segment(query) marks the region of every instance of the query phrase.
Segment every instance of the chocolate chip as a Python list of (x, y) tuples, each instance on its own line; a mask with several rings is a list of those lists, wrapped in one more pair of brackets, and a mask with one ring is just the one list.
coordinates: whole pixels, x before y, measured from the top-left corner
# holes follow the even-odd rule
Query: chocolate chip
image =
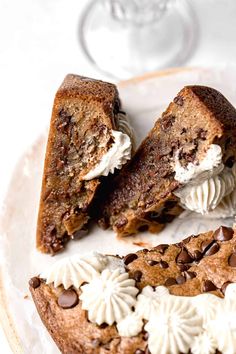
[(158, 262), (154, 260), (148, 260), (147, 262), (150, 266), (154, 266), (158, 264)]
[(169, 129), (174, 123), (175, 120), (175, 116), (173, 115), (165, 115), (167, 116), (163, 116), (163, 118), (161, 120), (161, 126), (162, 130), (166, 130), (165, 131)]
[(179, 264), (177, 265), (181, 272), (187, 271), (190, 267), (189, 265), (183, 264)]
[(177, 277), (176, 280), (177, 284), (182, 284), (186, 282), (186, 278), (182, 275), (181, 275)]
[(142, 276), (142, 272), (138, 270), (136, 270), (133, 275), (133, 279), (134, 278), (136, 282), (140, 282)]
[(176, 279), (172, 277), (171, 277), (166, 280), (164, 285), (167, 286), (171, 286), (177, 284)]
[(232, 282), (228, 281), (224, 283), (221, 288), (222, 293), (225, 294), (226, 289), (229, 284), (232, 284), (230, 283)]
[(143, 350), (139, 349), (138, 348), (135, 352), (135, 354), (145, 354), (145, 352)]
[(102, 323), (99, 327), (100, 329), (104, 329), (108, 327), (108, 324), (106, 323)]
[(184, 102), (183, 98), (180, 96), (176, 96), (174, 99), (174, 103), (180, 106), (183, 106)]
[(203, 139), (201, 140), (205, 140), (207, 135), (207, 131), (201, 128), (200, 127), (197, 131), (197, 134), (198, 138)]
[(232, 267), (236, 267), (236, 252), (235, 252), (231, 254), (228, 260), (228, 264)]
[(132, 253), (129, 254), (124, 257), (124, 264), (127, 265), (129, 264), (138, 258), (138, 256), (136, 254)]
[(73, 290), (69, 289), (62, 292), (58, 299), (58, 305), (64, 309), (67, 309), (75, 307), (78, 303), (78, 297), (77, 293)]
[(88, 229), (82, 228), (84, 229), (81, 229), (75, 232), (71, 237), (72, 239), (76, 239), (77, 240), (82, 238), (88, 234)]
[(202, 242), (201, 245), (201, 249), (204, 254), (208, 249), (209, 247), (210, 249), (211, 245), (212, 245), (216, 242), (213, 240), (206, 240)]
[(34, 277), (30, 279), (29, 284), (33, 289), (35, 289), (39, 287), (41, 282), (39, 278), (38, 277)]
[(203, 292), (208, 292), (216, 290), (217, 288), (214, 284), (214, 283), (209, 280), (205, 280), (203, 284)]
[(220, 241), (227, 241), (231, 239), (232, 239), (234, 233), (233, 229), (228, 227), (222, 226), (216, 230), (213, 235), (214, 239)]
[(211, 245), (207, 250), (204, 255), (205, 256), (209, 256), (213, 255), (218, 252), (220, 248), (218, 244), (216, 243), (215, 243)]
[(175, 200), (169, 200), (165, 201), (164, 205), (164, 209), (166, 210), (170, 210), (174, 208), (177, 204), (177, 201)]
[(230, 168), (232, 168), (234, 164), (235, 160), (235, 158), (236, 157), (232, 156), (230, 157), (226, 160), (225, 165)]
[(161, 268), (165, 269), (169, 267), (168, 263), (166, 262), (161, 260), (159, 264)]
[(189, 254), (186, 249), (183, 248), (177, 257), (176, 261), (178, 262), (176, 263), (191, 263), (193, 260), (191, 256)]
[(146, 340), (144, 341), (148, 340), (149, 336), (149, 333), (147, 332), (145, 332), (143, 336), (143, 340)]
[(196, 277), (196, 273), (191, 271), (185, 271), (184, 274), (186, 278), (186, 280), (192, 279)]
[(161, 212), (151, 211), (153, 212), (149, 212), (146, 216), (147, 218), (153, 221), (157, 221), (158, 223), (160, 216), (161, 218)]
[(142, 252), (146, 254), (147, 253), (150, 251), (147, 249), (142, 249)]
[(92, 345), (94, 348), (98, 348), (100, 344), (101, 343), (99, 339), (93, 339), (92, 341)]
[(149, 227), (149, 225), (145, 224), (147, 225), (143, 225), (139, 226), (138, 231), (143, 232), (148, 231)]
[(199, 261), (202, 257), (203, 256), (201, 252), (198, 250), (196, 250), (191, 253), (192, 258), (196, 261)]
[(167, 244), (161, 244), (155, 247), (155, 248), (158, 252), (159, 250), (159, 253), (163, 255), (165, 252), (167, 248), (168, 250), (169, 245)]

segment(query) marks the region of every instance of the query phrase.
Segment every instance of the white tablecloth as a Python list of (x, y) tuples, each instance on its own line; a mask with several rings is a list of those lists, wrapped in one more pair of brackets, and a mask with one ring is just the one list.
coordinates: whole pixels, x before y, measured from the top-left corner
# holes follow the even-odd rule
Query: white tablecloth
[[(87, 62), (80, 49), (77, 36), (79, 17), (88, 0), (1, 0), (0, 5), (0, 91), (1, 102), (0, 117), (0, 159), (1, 163), (0, 176), (0, 205), (7, 190), (7, 186), (14, 167), (19, 157), (30, 145), (49, 122), (53, 97), (56, 90), (66, 73), (79, 73), (85, 75), (104, 79), (108, 79), (98, 72)], [(214, 66), (218, 64), (225, 64), (234, 63), (236, 56), (236, 2), (232, 0), (191, 0), (198, 17), (200, 26), (199, 41), (193, 54), (185, 65), (192, 66)], [(3, 333), (0, 328), (0, 352), (6, 354), (11, 353)]]

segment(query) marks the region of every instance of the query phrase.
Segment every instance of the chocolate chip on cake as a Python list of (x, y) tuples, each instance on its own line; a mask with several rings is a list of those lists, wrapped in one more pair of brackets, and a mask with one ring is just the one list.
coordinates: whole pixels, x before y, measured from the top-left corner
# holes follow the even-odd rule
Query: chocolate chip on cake
[(124, 264), (127, 265), (129, 264), (138, 258), (138, 256), (136, 254), (132, 253), (129, 254), (124, 257)]
[(189, 253), (188, 253), (186, 249), (183, 248), (177, 257), (176, 261), (178, 262), (176, 263), (191, 263), (193, 260)]
[(173, 102), (180, 106), (183, 106), (184, 102), (183, 97), (182, 97), (178, 95), (178, 96), (175, 97), (173, 101), (175, 101)]
[(199, 261), (202, 257), (203, 256), (201, 252), (198, 250), (194, 250), (196, 251), (191, 252), (191, 256), (195, 261)]
[(185, 271), (184, 274), (186, 278), (186, 280), (192, 279), (196, 277), (198, 275), (194, 272), (190, 271)]
[(228, 264), (232, 267), (236, 267), (236, 252), (235, 252), (233, 253), (232, 253), (228, 259)]
[(182, 264), (181, 263), (177, 264), (177, 265), (181, 272), (187, 271), (190, 267), (190, 266), (186, 264)]
[(152, 260), (148, 260), (147, 262), (150, 266), (154, 266), (158, 264), (158, 261)]
[(108, 324), (106, 323), (102, 323), (99, 327), (100, 329), (104, 329), (108, 327)]
[(177, 277), (176, 280), (177, 284), (182, 284), (186, 282), (186, 278), (182, 275), (181, 275)]
[(167, 244), (161, 244), (157, 246), (154, 248), (160, 252), (160, 254), (162, 254), (163, 255), (168, 248), (170, 246)]
[(171, 286), (177, 284), (176, 279), (172, 277), (169, 277), (165, 282), (165, 286), (168, 286), (166, 287)]
[(78, 296), (77, 294), (74, 290), (70, 289), (62, 292), (58, 299), (58, 305), (64, 309), (69, 309), (75, 307), (78, 303)]
[(208, 292), (216, 290), (217, 288), (212, 281), (209, 280), (205, 280), (203, 284), (203, 292)]
[(167, 262), (161, 260), (159, 264), (160, 267), (164, 269), (168, 268), (169, 266)]
[(215, 253), (219, 251), (220, 248), (218, 244), (217, 243), (213, 243), (207, 250), (204, 254), (204, 256), (211, 256), (215, 254)]
[(146, 223), (145, 225), (142, 225), (138, 227), (138, 231), (143, 232), (148, 231), (149, 227)]
[(140, 282), (142, 276), (142, 272), (138, 270), (136, 270), (133, 275), (133, 277), (136, 282)]
[(226, 289), (228, 285), (232, 283), (233, 282), (228, 281), (224, 283), (221, 288), (222, 293), (225, 294)]
[(39, 287), (41, 282), (39, 278), (38, 277), (34, 277), (30, 279), (29, 284), (33, 289), (35, 289)]
[(208, 249), (208, 248), (215, 243), (215, 240), (210, 239), (210, 240), (203, 241), (201, 244), (201, 249), (204, 254)]
[(234, 233), (233, 229), (225, 226), (222, 226), (216, 230), (213, 235), (214, 239), (220, 241), (227, 241), (231, 239), (232, 239)]

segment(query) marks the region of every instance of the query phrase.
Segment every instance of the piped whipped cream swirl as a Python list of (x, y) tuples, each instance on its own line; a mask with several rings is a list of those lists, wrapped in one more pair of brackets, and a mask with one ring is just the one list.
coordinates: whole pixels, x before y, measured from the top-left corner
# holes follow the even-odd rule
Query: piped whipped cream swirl
[(119, 169), (131, 158), (132, 146), (131, 140), (129, 136), (119, 131), (112, 130), (112, 134), (114, 141), (112, 145), (108, 151), (103, 155), (101, 159), (94, 168), (89, 171), (83, 178), (85, 180), (91, 180), (98, 177), (102, 176), (106, 176), (110, 173), (114, 173), (115, 169)]
[(194, 211), (203, 215), (214, 214), (210, 217), (226, 217), (235, 215), (236, 195), (236, 164), (231, 168), (223, 166), (221, 147), (212, 143), (203, 160), (198, 164), (189, 163), (186, 167), (181, 166), (177, 154), (176, 156), (174, 168), (175, 172), (175, 179), (185, 185), (173, 193), (180, 198), (180, 202), (183, 207), (188, 210)]
[(93, 278), (98, 276), (101, 270), (103, 270), (107, 264), (108, 261), (106, 257), (98, 253), (94, 252), (94, 253), (80, 256), (76, 255), (75, 256), (67, 257), (54, 263), (51, 268), (50, 268), (41, 274), (41, 277), (46, 279), (47, 284), (53, 283), (55, 287), (62, 285), (67, 289), (72, 286), (76, 288), (80, 287), (82, 283), (86, 282), (90, 282)]
[(119, 269), (112, 272), (106, 269), (99, 276), (95, 278), (88, 284), (81, 287), (82, 294), (79, 296), (82, 301), (82, 309), (88, 310), (88, 317), (91, 322), (94, 322), (100, 325), (104, 323), (111, 325), (115, 322), (118, 322), (131, 313), (132, 306), (135, 306), (138, 290), (135, 286), (135, 281), (129, 278), (128, 273), (120, 273)]
[(129, 117), (125, 112), (121, 111), (116, 114), (116, 122), (117, 130), (121, 131), (123, 133), (128, 135), (129, 136), (134, 148), (135, 142), (135, 134), (133, 129), (130, 123), (129, 118)]

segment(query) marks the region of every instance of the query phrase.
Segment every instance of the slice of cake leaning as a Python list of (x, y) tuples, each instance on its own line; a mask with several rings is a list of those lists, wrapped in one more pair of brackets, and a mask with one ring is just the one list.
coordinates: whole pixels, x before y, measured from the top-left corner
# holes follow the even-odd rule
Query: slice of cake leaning
[(81, 237), (86, 231), (86, 227), (89, 217), (89, 210), (100, 182), (100, 176), (106, 176), (127, 162), (131, 155), (132, 145), (129, 135), (131, 131), (125, 117), (125, 113), (121, 111), (119, 96), (116, 87), (112, 84), (75, 75), (67, 75), (64, 81), (56, 94), (53, 108), (45, 160), (37, 230), (37, 246), (40, 251), (52, 254), (61, 250), (69, 239)]
[(145, 249), (122, 257), (101, 255), (97, 253), (80, 256), (74, 256), (58, 261), (41, 275), (30, 280), (30, 290), (38, 312), (44, 324), (62, 353), (85, 354), (146, 354), (176, 354), (223, 353), (234, 354), (236, 350), (236, 329), (235, 325), (236, 309), (236, 252), (236, 231), (227, 227), (221, 227), (217, 230), (189, 237), (177, 244), (161, 245), (149, 250)]
[(212, 88), (200, 86), (188, 86), (184, 87), (158, 120), (131, 160), (103, 193), (106, 197), (101, 208), (102, 215), (98, 217), (100, 225), (104, 227), (112, 227), (119, 236), (125, 236), (147, 230), (155, 232), (162, 230), (165, 224), (171, 221), (185, 209), (192, 210), (207, 216), (214, 215), (227, 217), (236, 213), (236, 110), (221, 93)]

